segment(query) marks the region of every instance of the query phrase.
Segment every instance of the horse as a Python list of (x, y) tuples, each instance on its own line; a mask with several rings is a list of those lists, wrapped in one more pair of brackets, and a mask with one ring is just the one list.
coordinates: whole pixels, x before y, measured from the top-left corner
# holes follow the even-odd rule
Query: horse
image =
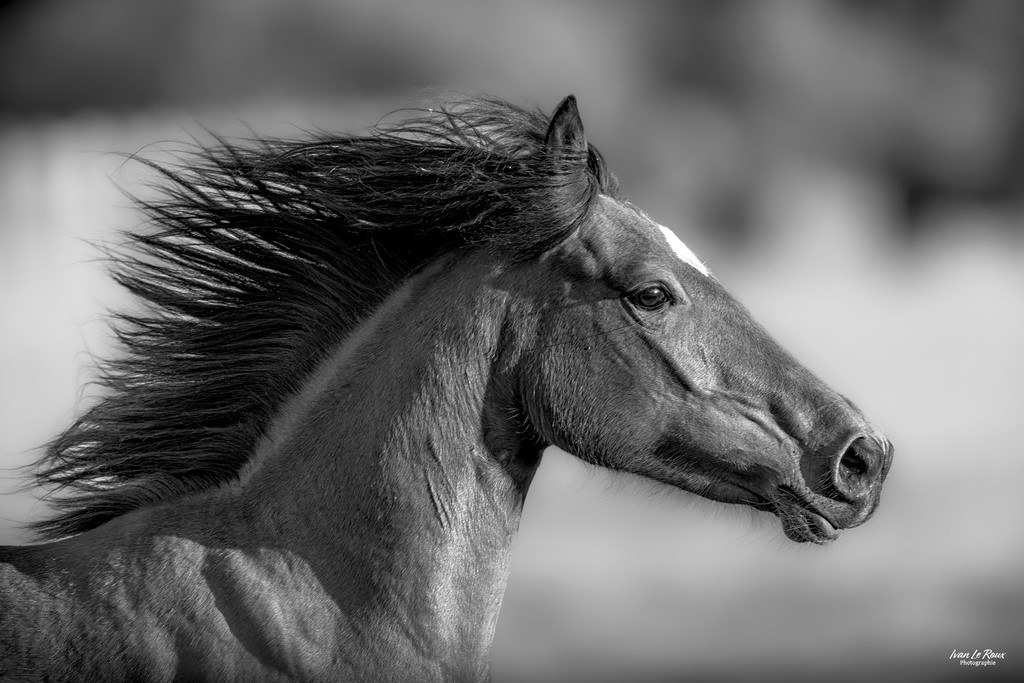
[(315, 133), (299, 140), (214, 141), (178, 163), (151, 164), (167, 186), (159, 198), (139, 202), (146, 218), (111, 255), (113, 275), (140, 303), (114, 319), (119, 351), (99, 366), (100, 397), (44, 450), (34, 472), (58, 507), (34, 528), (47, 543), (0, 549), (0, 679), (477, 681), (490, 676), (489, 655), (524, 500), (545, 448), (554, 445), (593, 465), (631, 473), (710, 499), (773, 513), (790, 540), (824, 545), (873, 516), (894, 450), (878, 426), (779, 347), (677, 235), (622, 197), (602, 155), (586, 139), (576, 100), (570, 94), (550, 116), (485, 96), (414, 111), (357, 136)]

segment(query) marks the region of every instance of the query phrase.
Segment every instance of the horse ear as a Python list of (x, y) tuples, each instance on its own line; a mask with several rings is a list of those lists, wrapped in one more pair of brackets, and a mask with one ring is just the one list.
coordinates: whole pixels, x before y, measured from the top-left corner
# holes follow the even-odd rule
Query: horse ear
[(570, 94), (559, 104), (552, 116), (545, 138), (545, 143), (549, 150), (557, 155), (575, 154), (586, 155), (587, 151), (587, 144), (582, 123), (580, 117), (575, 96)]

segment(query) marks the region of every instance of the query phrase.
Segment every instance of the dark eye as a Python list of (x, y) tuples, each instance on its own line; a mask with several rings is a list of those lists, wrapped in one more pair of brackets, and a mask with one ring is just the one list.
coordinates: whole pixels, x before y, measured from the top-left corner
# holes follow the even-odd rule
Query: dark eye
[(662, 308), (671, 301), (671, 297), (665, 288), (659, 285), (649, 285), (631, 294), (629, 298), (632, 303), (641, 308), (647, 310), (656, 310)]

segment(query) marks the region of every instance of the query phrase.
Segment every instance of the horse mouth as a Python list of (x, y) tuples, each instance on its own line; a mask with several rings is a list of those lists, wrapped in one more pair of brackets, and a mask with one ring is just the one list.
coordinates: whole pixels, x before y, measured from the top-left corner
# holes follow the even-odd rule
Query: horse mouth
[(790, 540), (801, 543), (806, 542), (822, 545), (832, 542), (839, 537), (839, 530), (829, 521), (820, 514), (804, 509), (797, 511), (788, 511), (784, 514), (780, 512), (784, 533)]
[(780, 487), (779, 495), (772, 498), (772, 509), (781, 520), (785, 536), (795, 542), (802, 543), (807, 542), (822, 545), (832, 542), (839, 537), (840, 531), (834, 523), (789, 487)]
[(785, 536), (794, 542), (824, 545), (836, 540), (841, 533), (838, 526), (790, 487), (782, 485), (774, 495), (759, 494), (747, 487), (741, 487), (753, 500), (749, 498), (743, 502), (757, 509), (773, 513), (780, 519)]

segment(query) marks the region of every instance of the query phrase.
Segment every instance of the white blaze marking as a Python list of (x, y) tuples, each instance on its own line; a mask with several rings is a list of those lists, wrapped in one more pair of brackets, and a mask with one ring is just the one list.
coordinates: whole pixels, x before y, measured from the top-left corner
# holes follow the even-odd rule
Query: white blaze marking
[(673, 231), (663, 225), (657, 225), (667, 240), (669, 245), (680, 260), (694, 268), (706, 276), (710, 274), (707, 268), (700, 260), (678, 237)]

